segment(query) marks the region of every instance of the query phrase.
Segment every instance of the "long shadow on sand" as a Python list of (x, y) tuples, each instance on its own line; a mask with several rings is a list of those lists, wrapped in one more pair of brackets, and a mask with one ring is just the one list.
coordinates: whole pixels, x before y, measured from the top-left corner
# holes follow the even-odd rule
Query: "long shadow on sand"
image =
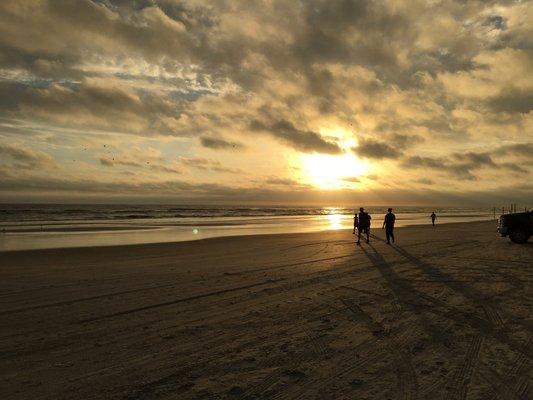
[[(521, 321), (511, 313), (507, 312), (505, 317), (513, 319), (513, 323), (522, 327), (528, 334), (529, 339), (525, 343), (515, 339), (506, 332), (509, 328), (503, 323), (498, 311), (498, 305), (491, 301), (489, 297), (449, 275), (437, 267), (413, 255), (400, 246), (391, 246), (395, 251), (421, 270), (426, 275), (437, 283), (444, 284), (454, 291), (459, 293), (474, 304), (482, 309), (485, 313), (487, 321), (476, 314), (471, 314), (471, 319), (467, 320), (468, 324), (479, 332), (480, 336), (489, 336), (505, 344), (518, 353), (517, 359), (524, 357), (531, 359), (533, 354), (532, 324), (527, 321)], [(509, 395), (505, 387), (518, 398), (526, 398), (529, 391), (524, 367), (520, 368), (513, 365), (504, 377), (502, 384), (498, 384), (492, 387), (496, 390), (490, 400), (498, 399), (502, 395)], [(525, 379), (527, 385), (523, 385)]]
[(407, 281), (402, 278), (376, 249), (372, 244), (367, 246), (372, 250), (367, 250), (366, 247), (361, 247), (363, 252), (377, 269), (380, 273), (382, 277), (386, 282), (388, 287), (394, 296), (404, 309), (410, 310), (414, 312), (426, 333), (435, 341), (449, 347), (449, 336), (445, 334), (442, 328), (434, 326), (429, 320), (421, 311), (428, 308), (432, 308), (435, 305), (433, 300), (426, 296), (421, 297), (419, 292)]
[[(362, 247), (363, 252), (377, 269), (400, 304), (406, 309), (413, 311), (420, 325), (435, 345), (442, 345), (450, 355), (464, 354), (461, 365), (453, 375), (450, 386), (446, 386), (445, 392), (452, 398), (466, 398), (469, 384), (476, 368), (483, 370), (485, 375), (490, 366), (479, 360), (479, 355), (485, 337), (492, 337), (505, 344), (524, 357), (532, 359), (531, 340), (525, 344), (521, 343), (500, 330), (495, 329), (493, 324), (473, 313), (464, 311), (418, 290), (408, 281), (396, 273), (391, 266), (373, 245), (369, 245), (370, 250)], [(400, 248), (395, 250), (416, 266), (441, 279), (446, 279), (447, 275), (438, 269), (415, 257)], [(501, 378), (489, 382), (496, 396), (503, 394), (508, 395), (509, 390), (514, 394), (522, 392), (516, 388), (510, 389)], [(463, 291), (469, 296), (476, 296), (469, 289), (459, 285), (453, 285), (458, 290)], [(466, 348), (458, 343), (461, 338), (465, 339), (465, 333), (471, 338)], [(428, 395), (437, 391), (442, 394), (443, 386), (433, 385), (435, 388), (425, 394)], [(428, 313), (435, 315), (440, 324), (436, 325), (436, 320), (429, 317)], [(471, 335), (468, 335), (466, 328), (471, 328)], [(447, 324), (443, 323), (443, 319), (449, 320)]]
[[(407, 306), (415, 310), (425, 306), (426, 311), (440, 315), (452, 320), (461, 325), (468, 326), (483, 336), (490, 336), (507, 345), (514, 350), (533, 359), (533, 348), (518, 341), (511, 337), (498, 326), (475, 313), (462, 310), (417, 290), (412, 284), (395, 273), (381, 254), (380, 255), (373, 245), (368, 245), (373, 251), (368, 251), (363, 246), (363, 251), (387, 282), (388, 286), (400, 302)], [(451, 276), (445, 273), (436, 267), (412, 255), (402, 248), (397, 246), (391, 246), (411, 263), (419, 268), (437, 283), (443, 283), (478, 305), (485, 299), (479, 292), (457, 281)], [(423, 328), (434, 338), (442, 342), (442, 331), (433, 329), (419, 314)]]
[[(467, 284), (458, 280), (453, 276), (443, 271), (439, 268), (413, 255), (400, 246), (394, 245), (392, 249), (409, 261), (413, 265), (417, 267), (427, 276), (436, 283), (443, 284), (472, 302), (475, 305), (483, 310), (487, 316), (490, 323), (493, 329), (499, 329), (504, 328), (503, 324), (499, 315), (498, 306), (495, 302), (491, 300), (492, 295), (487, 295), (479, 291)], [(525, 329), (531, 331), (533, 327), (532, 323), (523, 322), (519, 321), (513, 313), (508, 313), (507, 317), (512, 318), (516, 324), (520, 325)]]

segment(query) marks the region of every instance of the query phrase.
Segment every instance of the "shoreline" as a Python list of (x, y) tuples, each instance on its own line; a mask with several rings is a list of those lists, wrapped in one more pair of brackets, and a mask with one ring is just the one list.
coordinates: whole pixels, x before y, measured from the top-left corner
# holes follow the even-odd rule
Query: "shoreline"
[[(344, 228), (338, 229), (328, 229), (305, 232), (263, 233), (224, 235), (209, 237), (201, 237), (182, 240), (153, 242), (137, 243), (112, 244), (106, 245), (92, 245), (74, 246), (52, 247), (4, 250), (0, 249), (0, 254), (15, 252), (24, 252), (69, 249), (91, 249), (95, 250), (103, 248), (115, 248), (156, 245), (177, 245), (180, 243), (188, 243), (202, 241), (212, 241), (217, 239), (232, 238), (249, 238), (269, 236), (300, 235), (325, 234), (335, 232), (350, 232), (350, 236), (352, 229)], [(438, 223), (434, 227), (430, 224), (416, 224), (396, 227), (395, 231), (401, 229), (429, 227), (429, 228), (437, 228), (440, 226), (470, 224), (494, 222), (496, 227), (496, 220), (488, 219), (489, 220)], [(152, 227), (144, 228), (140, 229), (128, 227), (125, 232), (131, 231), (138, 232), (158, 230), (160, 228)], [(101, 233), (120, 233), (120, 230), (111, 229), (101, 230)], [(85, 231), (74, 230), (66, 232), (67, 234), (88, 233)], [(376, 231), (385, 231), (380, 228), (371, 228), (371, 233), (375, 234)], [(56, 231), (48, 232), (46, 231), (42, 233), (50, 233), (51, 235), (65, 233)], [(89, 232), (97, 235), (100, 231)], [(0, 240), (4, 233), (0, 232)], [(23, 232), (22, 235), (29, 233), (35, 232)], [(14, 234), (10, 232), (6, 234)], [(41, 233), (40, 231), (34, 233)]]

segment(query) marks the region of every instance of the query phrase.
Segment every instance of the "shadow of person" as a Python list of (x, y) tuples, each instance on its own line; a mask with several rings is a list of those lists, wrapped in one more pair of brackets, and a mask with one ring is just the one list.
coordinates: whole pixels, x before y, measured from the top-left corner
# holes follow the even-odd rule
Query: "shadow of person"
[[(443, 284), (470, 301), (487, 315), (486, 308), (493, 307), (497, 310), (497, 306), (485, 295), (471, 286), (460, 281), (433, 265), (413, 255), (403, 248), (399, 246), (391, 247), (399, 254), (405, 258), (409, 263), (415, 266), (434, 282), (439, 284)], [(504, 331), (492, 321), (479, 315), (479, 313), (461, 309), (457, 307), (448, 305), (442, 301), (435, 299), (450, 310), (447, 316), (462, 324), (466, 324), (484, 336), (491, 336), (517, 351), (525, 354), (529, 357), (533, 357), (533, 347), (529, 345), (524, 345)], [(524, 329), (531, 331), (531, 324), (518, 321), (515, 315), (507, 313), (507, 316), (514, 319), (517, 324), (523, 326)], [(431, 296), (423, 294), (426, 298)]]
[[(447, 349), (448, 354), (464, 354), (465, 359), (470, 359), (473, 349), (480, 349), (485, 337), (489, 336), (507, 345), (516, 352), (523, 354), (527, 357), (532, 358), (533, 352), (531, 341), (523, 343), (503, 331), (495, 329), (491, 322), (479, 317), (476, 313), (463, 310), (431, 296), (415, 288), (413, 284), (406, 276), (402, 276), (393, 268), (403, 263), (390, 264), (372, 244), (361, 248), (363, 252), (380, 274), (391, 293), (404, 310), (411, 311), (420, 328), (429, 336), (430, 343), (436, 345), (440, 344)], [(448, 275), (432, 265), (414, 256), (405, 250), (396, 246), (394, 249), (405, 258), (408, 263), (439, 279), (444, 279)], [(458, 286), (452, 282), (448, 282), (458, 289), (463, 291), (468, 295), (477, 298), (476, 292), (462, 286)], [(463, 344), (467, 326), (473, 336), (467, 346)], [(461, 385), (450, 388), (449, 394), (453, 394), (463, 389)], [(412, 325), (408, 329), (413, 329), (413, 336), (416, 336), (416, 327)]]
[(451, 340), (450, 333), (451, 324), (445, 327), (440, 327), (436, 325), (435, 321), (428, 318), (427, 312), (430, 311), (431, 313), (441, 315), (444, 311), (440, 310), (434, 299), (429, 296), (421, 296), (421, 293), (407, 280), (401, 276), (394, 270), (392, 266), (377, 250), (374, 246), (371, 244), (362, 248), (363, 252), (376, 268), (385, 282), (392, 295), (404, 310), (412, 311), (425, 333), (433, 339), (431, 340), (442, 344), (446, 347), (450, 347)]
[(427, 276), (433, 281), (444, 284), (454, 291), (459, 293), (466, 298), (477, 304), (486, 301), (486, 296), (472, 287), (458, 280), (454, 277), (446, 273), (437, 267), (413, 255), (400, 246), (394, 246), (393, 249), (399, 254), (406, 259), (413, 265), (417, 267)]

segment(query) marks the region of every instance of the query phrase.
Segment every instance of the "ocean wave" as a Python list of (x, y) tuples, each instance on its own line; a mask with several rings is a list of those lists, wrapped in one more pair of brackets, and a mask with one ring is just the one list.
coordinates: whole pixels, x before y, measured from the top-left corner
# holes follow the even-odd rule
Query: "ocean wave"
[[(113, 221), (139, 219), (174, 219), (178, 220), (188, 218), (199, 219), (271, 217), (325, 216), (331, 214), (338, 214), (351, 217), (358, 207), (264, 207), (224, 206), (219, 207), (209, 206), (115, 205), (56, 205), (58, 204), (12, 205), (4, 204), (0, 210), (0, 222), (62, 221), (85, 221), (94, 220), (98, 221), (109, 220)], [(406, 219), (411, 215), (429, 215), (434, 209), (440, 218), (462, 216), (466, 218), (492, 215), (492, 209), (478, 208), (442, 207), (444, 208), (420, 207), (396, 207), (394, 212), (398, 215), (404, 215)], [(387, 207), (375, 206), (366, 208), (371, 214), (382, 215)]]

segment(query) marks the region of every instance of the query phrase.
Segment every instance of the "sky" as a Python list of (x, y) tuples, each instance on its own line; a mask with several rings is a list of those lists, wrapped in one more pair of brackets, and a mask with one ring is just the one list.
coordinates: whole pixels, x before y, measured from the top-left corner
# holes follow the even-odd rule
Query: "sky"
[(496, 205), (533, 203), (533, 3), (525, 1), (311, 0), (5, 0), (0, 2), (0, 202), (137, 202), (141, 203), (318, 205), (377, 204), (411, 205), (418, 204)]

